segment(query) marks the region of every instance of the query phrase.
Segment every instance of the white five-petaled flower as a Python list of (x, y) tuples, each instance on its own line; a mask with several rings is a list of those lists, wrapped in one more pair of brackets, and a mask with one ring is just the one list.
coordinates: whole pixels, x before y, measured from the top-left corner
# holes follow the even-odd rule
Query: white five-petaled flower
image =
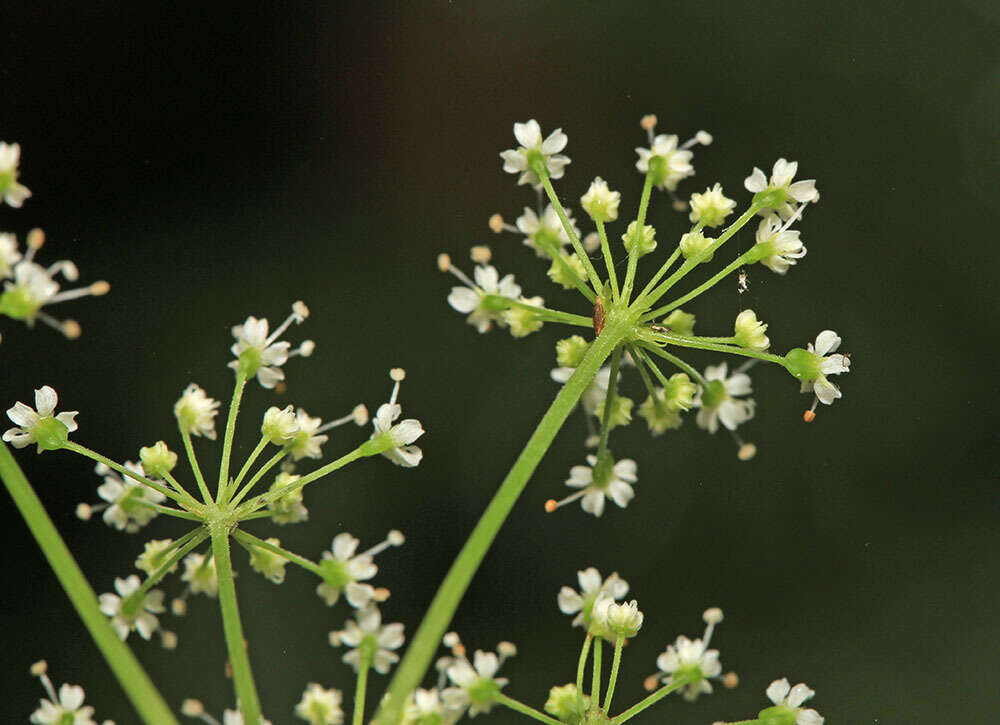
[(781, 679), (773, 681), (766, 690), (767, 697), (776, 707), (772, 709), (784, 708), (788, 715), (794, 716), (795, 725), (823, 725), (825, 719), (815, 710), (811, 708), (801, 708), (802, 704), (814, 696), (815, 692), (804, 683), (800, 683), (792, 687), (786, 677)]
[(583, 207), (593, 220), (602, 222), (613, 221), (617, 219), (621, 196), (619, 191), (610, 191), (607, 183), (600, 177), (596, 177), (585, 194), (580, 198)]
[(373, 578), (378, 570), (369, 551), (355, 556), (360, 540), (345, 532), (334, 537), (330, 551), (324, 551), (320, 566), (324, 581), (316, 587), (317, 594), (330, 606), (337, 602), (342, 591), (351, 605), (357, 608), (365, 607), (373, 598), (376, 592), (371, 585), (359, 583)]
[(571, 468), (570, 477), (565, 481), (568, 487), (583, 489), (558, 503), (562, 505), (578, 498), (582, 498), (581, 505), (584, 511), (599, 517), (603, 514), (606, 497), (610, 497), (619, 507), (625, 508), (635, 495), (633, 485), (637, 480), (637, 466), (635, 461), (630, 459), (622, 459), (604, 471), (597, 467), (598, 458), (590, 454), (587, 458), (588, 465), (578, 465)]
[(736, 396), (749, 395), (752, 391), (750, 376), (742, 372), (734, 372), (731, 376), (727, 376), (728, 365), (724, 362), (716, 366), (707, 366), (704, 376), (708, 386), (699, 388), (694, 400), (694, 405), (699, 408), (696, 420), (698, 426), (712, 433), (717, 432), (719, 423), (730, 430), (734, 430), (740, 425), (753, 417), (755, 410), (755, 401), (751, 399), (740, 399)]
[(817, 398), (823, 403), (829, 405), (842, 396), (841, 389), (827, 379), (826, 375), (840, 374), (849, 372), (850, 366), (850, 358), (842, 354), (834, 354), (843, 340), (832, 330), (825, 330), (817, 335), (815, 342), (808, 344), (808, 352), (815, 356), (812, 361), (815, 366), (814, 378), (802, 380), (801, 389), (803, 393), (814, 392)]
[(214, 598), (218, 593), (218, 580), (216, 562), (214, 556), (197, 553), (191, 553), (184, 558), (183, 563), (185, 569), (181, 576), (182, 581), (188, 582), (190, 592), (194, 594), (203, 593), (207, 596)]
[(232, 334), (237, 339), (230, 349), (237, 360), (232, 361), (227, 365), (237, 371), (241, 370), (249, 377), (256, 376), (261, 386), (268, 389), (272, 388), (285, 377), (281, 367), (288, 360), (290, 343), (277, 340), (292, 323), (301, 324), (308, 315), (308, 309), (302, 302), (295, 302), (292, 313), (274, 332), (269, 334), (269, 324), (266, 318), (258, 319), (250, 315), (242, 325), (237, 325), (232, 328)]
[(321, 432), (322, 422), (321, 418), (309, 416), (307, 412), (300, 408), (296, 412), (296, 421), (297, 431), (290, 441), (286, 445), (294, 461), (309, 458), (317, 459), (322, 457), (321, 446), (328, 440), (328, 436)]
[(316, 683), (309, 683), (300, 700), (295, 707), (295, 716), (313, 725), (340, 725), (343, 721), (344, 714), (341, 707), (342, 693), (335, 689), (326, 689)]
[(503, 661), (495, 653), (476, 650), (472, 664), (464, 657), (457, 657), (447, 671), (447, 675), (451, 682), (461, 690), (461, 695), (469, 707), (469, 716), (475, 716), (481, 712), (488, 713), (494, 704), (494, 697), (509, 681), (505, 678), (494, 677)]
[(38, 451), (55, 448), (66, 441), (68, 433), (77, 430), (78, 426), (74, 419), (79, 411), (71, 411), (54, 414), (58, 399), (56, 391), (47, 385), (35, 390), (35, 409), (19, 401), (7, 411), (8, 418), (17, 426), (5, 431), (1, 440), (11, 443), (15, 448), (23, 448), (36, 442)]
[(678, 137), (674, 135), (659, 134), (653, 140), (650, 148), (636, 147), (639, 158), (635, 166), (640, 173), (648, 173), (651, 159), (657, 157), (662, 158), (662, 168), (660, 173), (654, 177), (653, 182), (659, 189), (674, 191), (681, 180), (695, 173), (691, 161), (693, 153), (685, 148), (678, 148)]
[(665, 684), (671, 684), (677, 677), (692, 676), (696, 678), (681, 690), (685, 699), (694, 700), (702, 693), (709, 694), (714, 690), (707, 678), (717, 677), (722, 670), (718, 650), (707, 648), (707, 643), (701, 639), (691, 640), (681, 634), (657, 659), (657, 667), (666, 674), (661, 681)]
[(374, 429), (371, 438), (387, 435), (391, 438), (392, 446), (381, 453), (398, 466), (415, 467), (421, 462), (423, 454), (420, 448), (411, 444), (421, 437), (425, 432), (418, 419), (405, 419), (396, 423), (402, 412), (401, 406), (397, 401), (401, 381), (405, 378), (405, 372), (400, 368), (394, 368), (390, 373), (394, 386), (389, 402), (380, 405), (372, 421)]
[(381, 674), (387, 674), (392, 666), (400, 659), (394, 651), (404, 644), (403, 624), (397, 623), (381, 625), (381, 613), (373, 603), (369, 603), (366, 607), (358, 611), (355, 619), (346, 621), (344, 629), (331, 636), (331, 643), (336, 639), (340, 643), (352, 648), (343, 656), (342, 661), (359, 671), (363, 651), (371, 656), (370, 666)]
[[(158, 515), (156, 510), (146, 506), (142, 502), (160, 503), (166, 498), (163, 494), (124, 474), (120, 475), (114, 472), (102, 462), (95, 465), (95, 472), (104, 478), (104, 482), (97, 489), (98, 496), (109, 504), (103, 514), (103, 521), (110, 526), (128, 533), (135, 533)], [(142, 465), (131, 461), (125, 461), (124, 468), (140, 476), (145, 476)]]
[(757, 319), (753, 310), (748, 309), (742, 311), (737, 317), (734, 324), (734, 330), (736, 342), (741, 347), (762, 351), (768, 349), (770, 342), (765, 333), (768, 325)]
[[(501, 279), (496, 268), (490, 265), (478, 265), (474, 271), (475, 283), (460, 275), (466, 285), (453, 287), (448, 297), (448, 302), (451, 307), (462, 314), (468, 314), (467, 322), (477, 328), (480, 333), (485, 333), (491, 329), (493, 322), (503, 325), (503, 312), (507, 306), (503, 304), (491, 304), (495, 297), (517, 300), (521, 294), (521, 288), (515, 281), (513, 274), (508, 274)], [(458, 273), (457, 268), (451, 267), (452, 273)]]
[(275, 406), (270, 407), (265, 413), (261, 428), (262, 436), (269, 440), (272, 444), (282, 446), (291, 442), (299, 431), (299, 424), (292, 405), (280, 410)]
[(579, 593), (568, 586), (563, 586), (558, 594), (557, 601), (560, 610), (566, 614), (576, 614), (571, 625), (589, 628), (592, 619), (594, 605), (598, 598), (603, 595), (613, 600), (622, 600), (629, 590), (629, 584), (614, 572), (604, 580), (597, 569), (592, 567), (582, 570), (578, 571)]
[(503, 151), (500, 155), (504, 162), (503, 170), (508, 173), (519, 174), (518, 184), (531, 184), (536, 188), (540, 188), (542, 183), (530, 164), (533, 157), (540, 157), (543, 161), (550, 179), (560, 179), (563, 175), (565, 166), (570, 163), (569, 157), (560, 153), (566, 146), (569, 138), (558, 128), (543, 140), (541, 129), (537, 121), (531, 118), (527, 123), (514, 123), (514, 135), (519, 144), (519, 148)]
[(18, 174), (18, 167), (20, 156), (20, 147), (18, 143), (10, 144), (0, 141), (0, 198), (10, 206), (17, 208), (22, 206), (24, 200), (32, 195), (28, 188), (17, 182)]
[(756, 245), (764, 245), (760, 251), (764, 253), (759, 262), (778, 274), (785, 274), (791, 266), (796, 264), (797, 260), (805, 256), (807, 251), (801, 240), (799, 231), (788, 229), (788, 223), (783, 223), (777, 215), (771, 213), (761, 221), (756, 232)]
[[(552, 243), (558, 252), (571, 243), (555, 208), (549, 203), (540, 217), (530, 207), (524, 207), (524, 212), (516, 221), (516, 226), (525, 236), (523, 243), (534, 250), (539, 257), (549, 257), (550, 253), (545, 247)], [(574, 232), (579, 238), (580, 232), (575, 223), (570, 209), (566, 208), (564, 210)]]
[[(115, 588), (118, 594), (106, 593), (100, 595), (99, 603), (102, 613), (111, 618), (111, 626), (123, 641), (131, 631), (137, 631), (143, 639), (148, 641), (159, 626), (159, 621), (156, 615), (165, 611), (163, 600), (164, 596), (162, 591), (155, 589), (147, 591), (141, 602), (131, 602), (130, 597), (141, 588), (139, 576), (131, 575), (127, 579), (115, 578)], [(122, 606), (128, 603), (129, 607)]]
[(83, 705), (85, 694), (83, 687), (66, 684), (61, 686), (57, 695), (53, 689), (48, 677), (43, 674), (42, 681), (49, 697), (40, 699), (38, 708), (31, 714), (29, 721), (36, 725), (97, 725), (92, 716), (94, 711), (92, 707)]
[[(787, 220), (795, 214), (795, 208), (791, 202), (801, 203), (814, 201), (818, 199), (818, 192), (815, 186), (815, 180), (805, 180), (792, 183), (798, 167), (797, 161), (789, 162), (783, 158), (779, 158), (774, 164), (770, 180), (766, 176), (762, 170), (755, 167), (751, 175), (745, 179), (744, 185), (747, 190), (754, 193), (769, 191), (781, 191), (783, 197), (778, 204), (770, 208), (777, 212), (781, 218)], [(766, 215), (770, 212), (765, 209), (759, 212)]]
[(216, 436), (214, 417), (218, 414), (219, 401), (209, 398), (204, 390), (194, 383), (190, 383), (187, 387), (175, 405), (174, 410), (175, 416), (183, 429), (194, 435), (202, 436), (214, 440)]

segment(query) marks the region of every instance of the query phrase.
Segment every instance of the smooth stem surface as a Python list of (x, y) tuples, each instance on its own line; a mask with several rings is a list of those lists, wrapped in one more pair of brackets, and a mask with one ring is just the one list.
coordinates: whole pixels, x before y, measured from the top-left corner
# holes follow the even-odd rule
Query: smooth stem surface
[(228, 501), (229, 507), (236, 507), (243, 499), (254, 487), (257, 483), (271, 468), (282, 460), (287, 454), (287, 449), (283, 448), (266, 461), (245, 486)]
[(212, 544), (216, 565), (219, 591), (218, 595), (226, 643), (233, 674), (233, 679), (236, 696), (242, 713), (245, 725), (261, 725), (261, 715), (258, 695), (251, 669), (238, 608), (230, 555), (229, 534), (225, 526), (216, 524), (212, 532)]
[(603, 285), (584, 248), (577, 236), (556, 194), (543, 163), (542, 164), (536, 170), (551, 203), (556, 212), (575, 251), (582, 263), (593, 287), (595, 294), (599, 294)]
[(607, 692), (603, 707), (605, 713), (609, 712), (618, 675), (624, 641), (624, 637), (618, 637), (616, 640), (614, 655)]
[[(68, 441), (62, 449), (77, 453), (103, 464), (119, 473), (124, 477), (130, 478), (160, 493), (190, 510), (192, 508), (180, 499), (180, 495), (171, 489), (164, 486), (119, 464), (103, 455), (72, 441)], [(197, 505), (197, 501), (191, 499)]]
[(269, 443), (268, 439), (262, 437), (255, 448), (248, 457), (238, 474), (232, 483), (231, 491), (227, 488), (226, 494), (223, 501), (227, 501), (238, 488), (254, 463)]
[(623, 353), (623, 348), (619, 347), (613, 352), (610, 370), (608, 390), (605, 398), (597, 457), (598, 461), (606, 451), (611, 427), (610, 420), (617, 393), (617, 384), (621, 358)]
[(320, 566), (310, 560), (239, 529), (235, 529), (232, 534), (235, 539), (249, 550), (256, 547), (278, 555), (290, 562), (299, 566), (321, 577), (324, 575)]
[(591, 699), (590, 712), (597, 712), (600, 706), (601, 679), (603, 637), (599, 636), (595, 638), (593, 649), (592, 676), (592, 683), (590, 695)]
[(529, 706), (506, 696), (498, 692), (494, 699), (494, 701), (511, 709), (541, 722), (548, 723), (554, 725), (563, 725), (560, 721), (548, 716)]
[(628, 265), (625, 279), (622, 290), (622, 298), (626, 304), (630, 301), (638, 260), (638, 239), (641, 234), (644, 225), (652, 187), (653, 175), (653, 162), (651, 158), (650, 167), (645, 180), (637, 216), (635, 232), (636, 238), (629, 253)]
[(355, 695), (353, 715), (352, 721), (354, 725), (363, 725), (367, 681), (367, 677), (371, 664), (372, 656), (365, 650), (370, 649), (363, 646), (359, 664), (359, 668)]
[[(656, 346), (642, 346), (647, 350), (666, 360), (677, 367), (684, 372), (693, 380), (706, 389), (708, 384), (704, 377), (694, 368), (680, 358), (669, 353), (665, 350)], [(658, 369), (649, 362), (656, 372), (662, 374)], [(662, 380), (663, 385), (666, 386), (666, 380)]]
[(181, 426), (180, 430), (182, 438), (192, 471), (195, 477), (204, 501), (207, 504), (211, 503), (212, 499), (206, 484), (194, 451), (190, 433), (185, 427)]
[(235, 431), (235, 426), (241, 400), (247, 380), (246, 374), (241, 368), (237, 374), (223, 441), (223, 445), (219, 476), (216, 495), (216, 501), (221, 503), (228, 483), (231, 453)]
[(391, 683), (388, 699), (381, 709), (378, 720), (379, 725), (395, 725), (401, 718), (406, 698), (420, 682), (432, 659), (459, 603), (487, 551), (535, 469), (584, 391), (590, 384), (601, 365), (632, 327), (633, 320), (627, 317), (618, 321), (611, 314), (603, 332), (591, 345), (580, 364), (563, 387), (541, 421), (480, 519), (438, 590)]
[(690, 677), (682, 677), (667, 685), (661, 688), (611, 720), (612, 725), (620, 725), (654, 704), (667, 695), (683, 687), (692, 682), (694, 678)]
[(575, 269), (569, 265), (560, 249), (553, 243), (546, 244), (542, 243), (542, 248), (546, 250), (550, 256), (561, 268), (563, 272), (575, 287), (592, 303), (596, 298), (596, 295), (577, 274)]
[(588, 633), (583, 644), (578, 662), (576, 684), (578, 696), (582, 703), (583, 691), (583, 682), (585, 671), (586, 662), (593, 639), (592, 635)]
[(28, 481), (6, 446), (0, 442), (0, 476), (35, 539), (85, 626), (141, 719), (149, 725), (179, 725), (160, 694), (129, 648), (112, 629), (107, 618), (100, 610), (96, 596)]
[(602, 253), (604, 258), (613, 295), (613, 300), (617, 302), (620, 298), (620, 293), (614, 261), (610, 248), (605, 227), (604, 222), (599, 220), (595, 222), (601, 243)]
[(686, 294), (676, 299), (670, 303), (648, 313), (650, 318), (663, 315), (680, 306), (686, 302), (699, 296), (740, 267), (750, 262), (756, 261), (756, 250), (752, 249), (739, 256), (722, 270), (705, 282)]

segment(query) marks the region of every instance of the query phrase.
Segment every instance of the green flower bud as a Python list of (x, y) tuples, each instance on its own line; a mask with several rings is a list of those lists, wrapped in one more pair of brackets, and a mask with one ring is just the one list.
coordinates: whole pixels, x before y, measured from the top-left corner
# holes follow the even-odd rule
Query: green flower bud
[(658, 389), (639, 406), (639, 415), (645, 419), (652, 435), (660, 435), (669, 430), (678, 429), (682, 424), (682, 419), (678, 410), (672, 408), (665, 402), (663, 389)]
[[(284, 581), (287, 561), (284, 557), (255, 545), (250, 551), (250, 564), (253, 569), (264, 576), (273, 583), (280, 584)], [(266, 542), (275, 546), (280, 546), (280, 540), (274, 537), (266, 539)]]
[[(508, 326), (513, 337), (518, 338), (524, 337), (541, 329), (543, 323), (537, 312), (520, 307), (513, 307), (503, 313), (503, 320)], [(539, 307), (544, 306), (544, 301), (541, 297), (523, 298), (519, 299), (523, 303)]]
[(625, 234), (621, 237), (626, 249), (631, 254), (632, 248), (638, 244), (638, 249), (637, 253), (640, 257), (650, 253), (656, 249), (657, 243), (655, 239), (655, 228), (646, 224), (638, 234), (636, 222), (631, 222), (628, 227)]
[[(684, 234), (681, 238), (679, 245), (682, 253), (686, 260), (699, 256), (709, 248), (715, 240), (704, 236), (701, 232), (690, 232)], [(705, 263), (711, 260), (715, 254), (713, 253), (699, 260), (699, 263)]]
[[(573, 280), (567, 273), (558, 259), (554, 259), (547, 273), (551, 280), (566, 289), (574, 288), (574, 284)], [(576, 273), (578, 279), (587, 279), (586, 271), (582, 262), (576, 254), (568, 254), (560, 252), (560, 256), (565, 263)]]
[(662, 321), (662, 325), (668, 327), (672, 333), (684, 336), (693, 336), (696, 317), (694, 314), (687, 313), (679, 309), (675, 309)]
[[(612, 406), (608, 423), (609, 430), (619, 426), (628, 425), (631, 421), (634, 402), (630, 399), (621, 395), (617, 395)], [(595, 414), (600, 420), (604, 420), (605, 399), (596, 409)]]
[(581, 335), (574, 335), (556, 342), (556, 355), (557, 365), (561, 367), (575, 368), (579, 366), (590, 344)]
[(769, 338), (764, 334), (767, 329), (768, 325), (758, 320), (753, 311), (748, 309), (740, 313), (736, 319), (734, 327), (736, 342), (740, 347), (761, 351), (766, 350), (770, 345)]
[(761, 725), (796, 725), (796, 714), (794, 710), (783, 705), (777, 705), (765, 709), (759, 712), (758, 718)]
[(618, 209), (620, 202), (620, 193), (616, 191), (610, 191), (606, 182), (598, 176), (590, 186), (586, 194), (580, 199), (584, 209), (595, 222), (604, 222), (617, 220), (618, 215)]
[(163, 441), (159, 441), (152, 446), (140, 448), (140, 458), (143, 469), (148, 475), (154, 478), (162, 479), (173, 470), (178, 460), (177, 454), (171, 451)]
[(568, 684), (561, 687), (555, 686), (550, 689), (549, 696), (544, 706), (546, 712), (567, 725), (578, 725), (582, 722), (590, 702), (589, 696), (579, 694), (575, 684)]

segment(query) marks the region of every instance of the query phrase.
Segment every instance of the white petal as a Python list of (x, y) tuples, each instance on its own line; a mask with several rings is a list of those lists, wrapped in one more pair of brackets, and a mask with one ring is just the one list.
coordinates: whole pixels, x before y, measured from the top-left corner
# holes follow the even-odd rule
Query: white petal
[(725, 381), (725, 388), (727, 393), (732, 396), (746, 395), (752, 392), (751, 381), (750, 377), (744, 373), (736, 373)]
[(824, 378), (818, 378), (813, 384), (814, 391), (818, 399), (824, 404), (829, 405), (842, 396), (842, 394), (838, 387)]
[(787, 705), (793, 708), (798, 708), (807, 700), (814, 696), (815, 692), (803, 683), (800, 683), (792, 687), (787, 697)]
[(31, 407), (21, 402), (17, 402), (7, 412), (9, 419), (17, 425), (27, 430), (35, 425), (39, 422), (39, 416)]
[(598, 570), (593, 567), (588, 567), (587, 569), (578, 571), (578, 581), (583, 593), (588, 596), (597, 592), (602, 588), (603, 580)]
[(581, 504), (583, 510), (599, 518), (603, 513), (605, 505), (605, 497), (602, 491), (594, 490), (583, 496)]
[(63, 684), (60, 689), (59, 694), (60, 705), (65, 709), (70, 711), (78, 709), (83, 705), (85, 694), (83, 688), (79, 686), (74, 686), (67, 684)]
[(575, 614), (581, 610), (583, 603), (582, 597), (574, 590), (567, 586), (563, 586), (557, 596), (557, 603), (560, 610), (565, 614)]
[(499, 668), (499, 661), (497, 657), (494, 653), (477, 650), (474, 656), (474, 667), (480, 677), (488, 679), (492, 678), (496, 673)]
[(342, 561), (349, 559), (353, 556), (359, 544), (359, 540), (348, 533), (345, 532), (338, 535), (333, 539), (332, 546), (332, 550), (335, 557)]
[(470, 313), (478, 307), (480, 299), (480, 295), (475, 291), (466, 287), (461, 287), (457, 286), (452, 288), (447, 300), (451, 307), (462, 314), (466, 314)]
[(566, 481), (566, 485), (575, 488), (581, 488), (590, 485), (593, 481), (593, 472), (591, 468), (587, 466), (578, 465), (571, 467), (570, 476)]
[(755, 167), (751, 175), (747, 177), (744, 182), (745, 188), (749, 191), (755, 193), (763, 191), (767, 188), (767, 178), (761, 169)]
[(786, 677), (781, 679), (773, 681), (766, 690), (766, 695), (774, 705), (782, 705), (790, 689), (790, 685)]
[(823, 356), (836, 351), (841, 343), (841, 339), (833, 330), (824, 330), (817, 335), (814, 350), (816, 354)]
[(525, 123), (514, 123), (514, 133), (515, 137), (521, 146), (531, 149), (540, 145), (542, 141), (541, 129), (537, 121), (532, 119)]
[(45, 386), (35, 390), (35, 395), (36, 409), (40, 417), (48, 417), (52, 415), (57, 404), (58, 398), (55, 390), (49, 386)]
[(802, 710), (796, 715), (796, 725), (823, 725), (825, 719), (815, 710), (810, 708)]
[(541, 150), (545, 154), (556, 154), (562, 151), (568, 143), (568, 138), (561, 128), (552, 132), (545, 140), (542, 144)]
[(474, 279), (477, 286), (487, 293), (492, 294), (496, 294), (498, 290), (499, 278), (499, 274), (495, 267), (488, 265), (478, 265), (474, 271)]
[(608, 487), (608, 494), (620, 508), (625, 508), (635, 495), (634, 490), (629, 484), (619, 481), (612, 481)]

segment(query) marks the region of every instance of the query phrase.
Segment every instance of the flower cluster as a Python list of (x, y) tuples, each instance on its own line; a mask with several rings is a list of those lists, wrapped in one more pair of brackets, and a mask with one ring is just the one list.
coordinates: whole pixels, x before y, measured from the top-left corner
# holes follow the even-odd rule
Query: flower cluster
[[(94, 707), (84, 705), (85, 693), (83, 688), (77, 685), (63, 684), (57, 692), (47, 674), (48, 664), (42, 659), (31, 666), (30, 671), (33, 676), (38, 677), (47, 696), (39, 700), (39, 706), (29, 717), (29, 722), (38, 725), (99, 725), (93, 717)], [(115, 725), (111, 720), (104, 720), (101, 725)]]

